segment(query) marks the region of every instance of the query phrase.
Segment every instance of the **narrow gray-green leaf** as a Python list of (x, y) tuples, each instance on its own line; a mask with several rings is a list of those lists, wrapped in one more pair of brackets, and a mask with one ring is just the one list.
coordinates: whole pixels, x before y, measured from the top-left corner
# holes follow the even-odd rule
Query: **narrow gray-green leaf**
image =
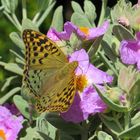
[(96, 14), (95, 9), (96, 11), (95, 7), (91, 1), (87, 0), (85, 0), (84, 3), (84, 8), (85, 14), (89, 20), (92, 25), (94, 26), (94, 21), (96, 18)]
[(3, 66), (4, 66), (5, 69), (12, 72), (22, 76), (23, 74), (23, 69), (20, 68), (17, 64), (13, 63), (7, 63), (0, 61), (0, 65)]
[(101, 36), (97, 38), (91, 46), (88, 51), (89, 57), (92, 58), (95, 54), (97, 51), (102, 40), (103, 36)]
[(118, 112), (127, 112), (128, 110), (128, 108), (124, 106), (119, 105), (115, 103), (110, 99), (108, 98), (106, 94), (101, 92), (99, 89), (100, 88), (96, 88), (98, 87), (94, 84), (94, 87), (97, 91), (102, 100), (113, 110), (117, 111)]
[(5, 96), (1, 97), (0, 100), (0, 105), (3, 104), (14, 95), (22, 89), (19, 87), (15, 87), (17, 88), (14, 88), (7, 93), (6, 92)]
[(6, 12), (10, 13), (11, 12), (10, 9), (10, 1), (8, 0), (1, 0), (2, 5), (3, 5)]
[(98, 138), (98, 140), (113, 140), (112, 136), (106, 133), (107, 132), (99, 131), (97, 136)]
[(133, 118), (131, 120), (131, 124), (134, 125), (138, 124), (140, 121), (140, 112), (137, 112)]
[[(23, 136), (25, 137), (21, 137), (20, 140), (45, 140), (37, 131), (35, 127), (34, 128), (30, 127), (26, 129), (26, 135)], [(46, 140), (48, 140), (47, 138)]]
[(78, 124), (76, 124), (69, 122), (64, 121), (58, 114), (50, 113), (45, 115), (47, 116), (45, 117), (47, 121), (57, 128), (63, 130), (63, 131), (69, 133), (67, 134), (77, 135), (75, 134), (80, 134), (85, 130)]
[(15, 13), (15, 11), (18, 5), (18, 0), (10, 0), (10, 9), (11, 13)]
[(114, 133), (117, 134), (121, 132), (122, 132), (123, 128), (120, 124), (116, 123), (116, 119), (115, 121), (116, 118), (110, 117), (111, 116), (100, 115), (100, 117), (102, 121), (106, 126), (107, 127)]
[(140, 137), (140, 123), (139, 123), (135, 125), (126, 130), (119, 134), (119, 137), (122, 138), (128, 138), (131, 139), (129, 138), (135, 139), (139, 137)]
[(55, 4), (55, 2), (53, 2), (43, 13), (42, 15), (36, 23), (37, 27), (39, 27), (47, 17), (51, 11)]
[[(22, 114), (23, 115), (25, 115), (23, 116), (27, 118), (30, 119), (31, 115), (30, 117), (29, 106), (29, 105), (27, 101), (22, 98), (23, 97), (19, 95), (15, 95), (13, 98), (13, 100), (16, 106)], [(32, 119), (35, 120), (36, 118), (36, 114), (32, 114)]]
[(55, 11), (54, 13), (52, 22), (51, 27), (55, 28), (56, 30), (60, 32), (61, 31), (63, 30), (63, 15), (62, 10), (63, 12), (63, 7), (61, 6), (59, 6)]
[(2, 92), (10, 85), (13, 80), (16, 80), (14, 79), (18, 77), (16, 76), (12, 76), (8, 78), (7, 78), (4, 84), (1, 89)]
[(16, 32), (11, 32), (13, 33), (9, 33), (11, 34), (9, 35), (11, 39), (20, 49), (24, 49), (24, 47), (25, 49), (24, 44), (20, 37)]
[(76, 26), (83, 27), (87, 27), (91, 28), (92, 26), (87, 18), (84, 14), (76, 13), (76, 12), (72, 14), (71, 20)]
[(119, 41), (125, 40), (129, 40), (134, 39), (134, 37), (132, 33), (127, 29), (121, 25), (114, 25), (113, 28), (113, 32), (115, 36), (116, 36)]
[(82, 14), (84, 14), (84, 13), (80, 5), (78, 5), (80, 4), (74, 1), (72, 1), (71, 4), (74, 11), (75, 12)]
[(23, 19), (22, 22), (22, 31), (26, 29), (30, 29), (38, 31), (38, 28), (36, 24), (31, 21), (31, 20), (27, 18), (28, 19)]

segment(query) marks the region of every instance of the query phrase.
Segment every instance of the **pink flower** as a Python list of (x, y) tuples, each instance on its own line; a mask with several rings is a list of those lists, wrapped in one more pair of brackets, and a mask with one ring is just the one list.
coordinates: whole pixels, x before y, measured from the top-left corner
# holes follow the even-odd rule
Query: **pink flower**
[(80, 27), (78, 27), (71, 22), (66, 22), (64, 25), (64, 31), (60, 32), (58, 32), (53, 28), (52, 28), (48, 31), (47, 36), (54, 41), (65, 40), (69, 40), (72, 33), (75, 33), (80, 39), (85, 40), (91, 40), (103, 35), (105, 35), (103, 34), (107, 31), (109, 24), (109, 22), (107, 21), (105, 21), (102, 26), (94, 28)]
[(21, 124), (23, 120), (23, 117), (21, 116), (17, 117), (11, 114), (11, 113), (6, 107), (2, 106), (0, 106), (0, 113), (1, 111), (0, 120), (0, 138), (4, 139), (5, 140), (16, 140), (17, 138), (17, 136), (19, 132), (22, 127), (22, 124)]
[(82, 49), (80, 50), (75, 52), (70, 55), (69, 60), (70, 62), (74, 61), (78, 61), (79, 65), (75, 72), (77, 77), (77, 88), (78, 92), (77, 92), (73, 103), (68, 111), (64, 113), (61, 113), (62, 118), (67, 121), (72, 121), (70, 122), (78, 123), (82, 121), (87, 119), (90, 114), (94, 115), (93, 114), (102, 112), (107, 108), (106, 104), (102, 101), (95, 89), (94, 89), (92, 84), (94, 83), (103, 91), (104, 89), (102, 85), (104, 83), (111, 83), (113, 79), (113, 77), (108, 75), (108, 74), (98, 69), (91, 64), (89, 63), (89, 59), (88, 55), (84, 49)]
[(139, 31), (136, 35), (137, 39), (135, 40), (123, 40), (120, 45), (120, 56), (123, 63), (128, 64), (136, 64), (139, 71), (140, 69), (140, 33)]

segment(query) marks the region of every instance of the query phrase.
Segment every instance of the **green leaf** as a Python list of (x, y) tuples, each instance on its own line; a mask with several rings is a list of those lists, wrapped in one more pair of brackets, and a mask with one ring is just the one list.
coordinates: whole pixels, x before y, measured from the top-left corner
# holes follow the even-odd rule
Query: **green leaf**
[[(29, 106), (29, 105), (27, 101), (22, 98), (22, 96), (16, 95), (13, 97), (13, 100), (16, 106), (24, 116), (25, 117), (29, 119), (30, 119), (31, 115), (30, 117)], [(32, 118), (34, 121), (36, 119), (36, 115), (33, 111)]]
[(39, 10), (40, 12), (46, 10), (48, 6), (50, 0), (46, 0), (48, 1), (44, 0), (39, 1), (41, 0), (37, 0), (37, 2), (36, 2)]
[(25, 50), (24, 44), (22, 40), (19, 35), (15, 32), (11, 32), (13, 33), (9, 33), (11, 34), (9, 35), (11, 39), (19, 48), (23, 50), (24, 48)]
[(87, 0), (85, 0), (84, 3), (84, 8), (85, 14), (89, 20), (91, 24), (91, 25), (96, 26), (94, 25), (94, 21), (96, 18), (96, 14), (95, 9), (96, 11), (95, 7), (91, 1)]
[(74, 1), (72, 1), (71, 4), (74, 11), (75, 12), (79, 13), (80, 14), (84, 14), (84, 13), (80, 5), (78, 5), (80, 4)]
[(116, 58), (117, 59), (115, 54), (114, 53), (111, 48), (112, 46), (109, 45), (106, 41), (102, 40), (101, 44), (102, 46), (103, 51), (104, 50), (106, 56), (107, 54), (107, 56), (112, 62), (116, 62)]
[(0, 100), (0, 105), (3, 104), (14, 95), (22, 89), (19, 87), (15, 87), (17, 88), (14, 88), (7, 93), (6, 92), (5, 96), (1, 97)]
[(25, 61), (25, 60), (22, 56), (13, 50), (9, 49), (11, 50), (9, 51), (22, 61), (23, 65)]
[(7, 63), (0, 61), (0, 65), (3, 66), (4, 66), (5, 69), (12, 72), (22, 76), (23, 74), (23, 69), (20, 68), (17, 64), (13, 63)]
[(56, 2), (55, 1), (50, 5), (49, 5), (47, 9), (43, 12), (42, 16), (40, 16), (40, 17), (36, 23), (36, 26), (39, 27), (47, 17), (53, 8)]
[(134, 39), (134, 37), (130, 31), (123, 26), (121, 25), (114, 25), (113, 28), (113, 32), (115, 36), (116, 36), (119, 41), (125, 40), (129, 40)]
[(63, 16), (62, 12), (63, 8), (62, 6), (59, 6), (55, 11), (54, 13), (52, 22), (51, 27), (55, 28), (56, 30), (60, 32), (61, 31), (63, 30)]
[(4, 84), (1, 89), (2, 93), (11, 83), (12, 81), (13, 83), (13, 79), (14, 80), (18, 77), (16, 76), (12, 76), (8, 78), (7, 78), (5, 83)]
[(3, 5), (6, 12), (10, 13), (10, 1), (8, 0), (1, 0), (2, 5)]
[(44, 113), (42, 114), (37, 118), (36, 125), (38, 131), (40, 134), (40, 132), (46, 135), (53, 140), (55, 139), (56, 129), (56, 128), (49, 123), (44, 117)]
[[(37, 131), (35, 127), (34, 128), (30, 127), (26, 129), (26, 135), (23, 137), (19, 139), (21, 140), (44, 140), (44, 139)], [(46, 140), (48, 140), (47, 138)]]
[(131, 89), (135, 83), (138, 79), (139, 72), (138, 72), (131, 66), (127, 67), (123, 66), (123, 68), (122, 66), (119, 72), (118, 81), (118, 86), (122, 89), (127, 93), (129, 93)]
[(1, 2), (4, 7), (6, 12), (11, 13), (15, 13), (16, 7), (17, 9), (18, 1), (19, 0), (1, 0)]
[(28, 19), (23, 19), (22, 22), (22, 31), (26, 29), (30, 29), (38, 31), (39, 30), (36, 24), (31, 21), (31, 20), (27, 18)]
[(93, 43), (88, 50), (89, 57), (90, 59), (94, 56), (98, 49), (102, 40), (103, 36), (101, 36), (97, 38)]
[(135, 108), (135, 105), (138, 103), (140, 103), (140, 79), (138, 80), (137, 80), (131, 89), (129, 94), (130, 96), (130, 105)]
[(95, 84), (93, 85), (95, 89), (96, 89), (98, 93), (101, 98), (108, 106), (109, 107), (113, 110), (117, 111), (118, 112), (127, 112), (128, 110), (128, 108), (124, 106), (119, 105), (115, 103), (110, 99), (108, 98), (107, 94), (103, 93), (99, 90)]
[(119, 134), (119, 137), (122, 138), (130, 138), (128, 139), (132, 138), (132, 139), (140, 137), (140, 130), (139, 132), (140, 128), (140, 123), (139, 123), (135, 125), (126, 130)]
[(49, 113), (48, 115), (47, 113), (45, 117), (47, 121), (55, 127), (59, 129), (60, 129), (68, 134), (77, 135), (77, 134), (81, 134), (84, 130), (79, 124), (76, 124), (69, 122), (64, 121), (60, 116), (60, 115), (53, 113)]
[(99, 131), (97, 136), (98, 138), (98, 140), (113, 140), (112, 136), (111, 136), (105, 132), (101, 131)]
[(140, 121), (140, 112), (137, 112), (133, 118), (131, 120), (131, 124), (134, 125), (138, 124)]
[(108, 129), (110, 130), (114, 133), (117, 134), (121, 132), (122, 132), (123, 128), (116, 123), (116, 119), (118, 119), (113, 117), (102, 115), (100, 115), (100, 117), (102, 121), (106, 126), (106, 127), (110, 128)]
[(74, 12), (72, 15), (71, 20), (76, 26), (81, 27), (87, 27), (91, 28), (92, 27), (89, 21), (85, 15), (83, 14), (78, 13)]
[(11, 13), (15, 13), (15, 11), (18, 5), (18, 0), (10, 0), (10, 9)]

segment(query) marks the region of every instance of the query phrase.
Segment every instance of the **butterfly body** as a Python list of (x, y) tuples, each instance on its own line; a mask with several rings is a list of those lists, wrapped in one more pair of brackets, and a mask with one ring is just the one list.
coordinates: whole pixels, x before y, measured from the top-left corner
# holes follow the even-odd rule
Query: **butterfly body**
[(22, 89), (24, 93), (26, 92), (32, 96), (36, 101), (36, 103), (35, 107), (38, 112), (50, 111), (54, 111), (63, 112), (67, 111), (71, 104), (72, 104), (76, 90), (76, 80), (75, 71), (78, 66), (78, 62), (76, 61), (72, 62), (68, 62), (68, 60), (64, 53), (61, 50), (57, 45), (43, 34), (40, 33), (29, 29), (23, 31), (23, 40), (25, 44), (26, 48), (26, 54), (25, 61), (26, 59), (25, 65)]

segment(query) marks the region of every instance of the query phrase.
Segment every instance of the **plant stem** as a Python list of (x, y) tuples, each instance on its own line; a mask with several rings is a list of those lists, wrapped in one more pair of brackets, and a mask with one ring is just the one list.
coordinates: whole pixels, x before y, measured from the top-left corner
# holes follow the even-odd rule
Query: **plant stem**
[(124, 119), (125, 126), (125, 130), (127, 130), (129, 127), (130, 120), (130, 116), (129, 111), (127, 112), (125, 112)]
[(24, 20), (25, 18), (26, 20), (27, 16), (26, 3), (26, 0), (22, 0), (22, 14)]
[(99, 19), (98, 26), (100, 26), (103, 22), (105, 15), (107, 4), (108, 0), (102, 0), (102, 4), (100, 18)]

